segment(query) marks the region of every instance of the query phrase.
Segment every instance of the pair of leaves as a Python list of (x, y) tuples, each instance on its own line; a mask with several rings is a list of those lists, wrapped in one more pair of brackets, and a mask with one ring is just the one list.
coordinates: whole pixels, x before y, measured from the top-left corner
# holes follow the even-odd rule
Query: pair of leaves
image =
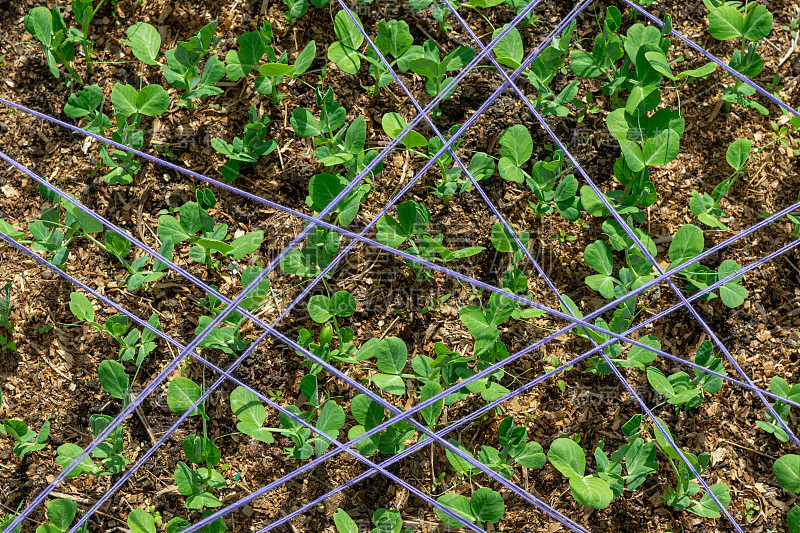
[(371, 378), (379, 388), (387, 393), (399, 396), (405, 394), (406, 389), (402, 374), (408, 360), (408, 351), (405, 342), (396, 337), (388, 337), (380, 341), (376, 338), (372, 338), (361, 347), (356, 355), (357, 360), (365, 360), (376, 358), (376, 365), (379, 371)]
[(350, 316), (355, 312), (357, 305), (355, 298), (348, 291), (337, 291), (330, 298), (324, 295), (315, 295), (310, 298), (307, 305), (308, 311), (312, 320), (319, 323), (324, 323), (335, 316), (340, 317), (345, 317)]
[(741, 38), (752, 41), (758, 41), (768, 36), (772, 29), (773, 15), (766, 7), (758, 5), (751, 9), (744, 15), (737, 9), (729, 5), (724, 5), (710, 10), (708, 17), (709, 23), (708, 31), (715, 38), (719, 40), (727, 40)]
[(580, 503), (598, 509), (607, 508), (614, 496), (608, 481), (595, 476), (585, 476), (586, 460), (585, 453), (581, 447), (570, 438), (559, 438), (552, 443), (547, 457), (551, 464), (568, 479), (572, 495)]
[(127, 84), (115, 83), (111, 95), (111, 101), (116, 113), (124, 115), (128, 115), (140, 114), (148, 116), (154, 116), (159, 115), (165, 112), (169, 106), (169, 96), (166, 90), (162, 86), (153, 84), (144, 87), (139, 91)]
[[(437, 498), (437, 502), (445, 506), (458, 515), (470, 522), (480, 522), (498, 523), (505, 514), (505, 505), (501, 495), (489, 488), (480, 488), (472, 493), (471, 497), (450, 493), (445, 494)], [(438, 508), (435, 508), (436, 513), (442, 522), (449, 527), (459, 528), (463, 526), (461, 522), (448, 515)]]

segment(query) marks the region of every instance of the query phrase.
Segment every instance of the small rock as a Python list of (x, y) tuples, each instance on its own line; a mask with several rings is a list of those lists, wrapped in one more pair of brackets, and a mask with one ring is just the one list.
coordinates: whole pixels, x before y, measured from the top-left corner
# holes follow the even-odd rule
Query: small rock
[(7, 125), (4, 122), (0, 122), (0, 133), (7, 133), (9, 129)]

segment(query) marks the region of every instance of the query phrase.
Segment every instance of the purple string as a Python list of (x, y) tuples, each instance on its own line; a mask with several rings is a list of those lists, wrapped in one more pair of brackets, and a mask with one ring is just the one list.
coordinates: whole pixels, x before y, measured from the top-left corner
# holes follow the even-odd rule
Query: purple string
[[(23, 247), (7, 236), (3, 236), (8, 242), (25, 253), (49, 268), (59, 273), (66, 278), (69, 279), (79, 285), (83, 285), (82, 283), (76, 280), (67, 274), (57, 269), (52, 264), (48, 263), (42, 258)], [(593, 350), (563, 365), (554, 371), (552, 372), (556, 373), (575, 364), (580, 360), (586, 357), (596, 350)], [(487, 406), (487, 410), (493, 408), (493, 406), (498, 404), (536, 384), (538, 381), (515, 392), (510, 394), (494, 403)], [(156, 330), (147, 323), (137, 318), (139, 317), (132, 316), (133, 319), (141, 323), (142, 325), (151, 329), (156, 333), (163, 337), (165, 334), (159, 330)], [(724, 279), (717, 282), (718, 283), (709, 287), (703, 292), (710, 292), (718, 287), (716, 286), (726, 283), (729, 279)], [(102, 300), (120, 310), (122, 310), (122, 308), (99, 294), (95, 293), (95, 295)], [(770, 255), (776, 256), (786, 251), (787, 250), (783, 249)], [(479, 416), (483, 411), (475, 412), (473, 416)], [(693, 298), (702, 296), (702, 292), (693, 296)], [(794, 241), (796, 242), (789, 246), (796, 246), (800, 241)], [(192, 412), (195, 408), (190, 408), (187, 412)], [(753, 265), (747, 267), (747, 269), (753, 268), (755, 266)], [(645, 324), (640, 324), (636, 329), (644, 325)], [(729, 278), (733, 277), (737, 274), (732, 274)], [(168, 338), (169, 341), (175, 343), (173, 340)], [(90, 289), (86, 288), (91, 292), (95, 292)], [(202, 358), (197, 358), (203, 362)], [(544, 377), (549, 377), (552, 373), (546, 376)], [(670, 311), (667, 311), (661, 314), (664, 314)], [(137, 464), (134, 469), (138, 468)], [(724, 378), (728, 376), (720, 376)], [(151, 451), (155, 451), (154, 447)], [(655, 319), (659, 317), (654, 317)]]
[[(189, 344), (185, 350), (156, 377), (128, 407), (123, 410), (111, 424), (67, 467), (34, 500), (9, 526), (12, 529), (28, 516), (66, 476), (67, 472), (71, 470), (112, 432), (119, 423), (143, 401), (170, 372), (175, 369), (187, 355), (189, 350), (194, 350), (211, 331), (247, 297), (268, 275), (285, 255), (298, 244), (311, 231), (320, 220), (325, 218), (338, 204), (385, 156), (393, 146), (391, 142), (386, 150), (370, 163), (365, 170), (350, 183), (281, 253), (256, 278), (250, 285), (241, 292), (221, 314), (216, 316), (205, 330)], [(495, 39), (492, 44), (474, 59), (447, 87), (455, 86), (482, 57), (490, 52), (490, 48), (498, 43), (513, 26), (509, 28)], [(74, 130), (81, 129), (0, 98), (0, 102), (60, 124)], [(94, 138), (144, 156), (149, 159), (154, 159), (142, 152), (136, 151), (94, 134), (89, 134)], [(533, 6), (531, 5), (515, 19), (517, 24)], [(407, 127), (409, 131), (421, 118), (416, 116)], [(405, 130), (393, 141), (395, 146), (405, 135)], [(432, 108), (438, 103), (435, 97), (428, 106)], [(444, 146), (435, 157), (439, 156), (448, 146)], [(439, 98), (447, 94), (446, 90), (439, 94)], [(492, 101), (487, 101), (484, 105), (487, 109)], [(179, 168), (179, 167), (169, 164), (165, 166)], [(310, 291), (313, 284), (305, 291)], [(390, 205), (383, 210), (388, 211)], [(500, 94), (496, 93), (495, 98)], [(321, 275), (317, 280), (322, 279)]]
[[(739, 274), (732, 274), (734, 275), (730, 276), (731, 278), (736, 276)], [(334, 204), (336, 203), (336, 200), (334, 200), (334, 202), (331, 203)], [(502, 38), (502, 36), (501, 36), (497, 38), (499, 39), (498, 40)], [(402, 138), (402, 135), (398, 137)], [(673, 272), (673, 274), (675, 273), (677, 272)], [(506, 28), (509, 29), (510, 31), (510, 28)], [(438, 157), (438, 156), (439, 155), (435, 156)], [(740, 236), (742, 236), (741, 234)]]
[[(423, 407), (425, 406), (421, 406), (419, 407)], [(558, 334), (557, 332), (556, 337)], [(461, 385), (463, 385), (462, 383)]]

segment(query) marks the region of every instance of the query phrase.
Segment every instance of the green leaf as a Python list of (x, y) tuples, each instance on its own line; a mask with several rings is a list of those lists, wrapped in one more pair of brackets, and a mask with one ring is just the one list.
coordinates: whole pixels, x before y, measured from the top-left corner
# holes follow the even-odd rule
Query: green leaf
[[(724, 304), (730, 308), (735, 308), (742, 304), (749, 294), (747, 289), (737, 284), (741, 277), (740, 276), (719, 287), (720, 297)], [(720, 265), (718, 272), (718, 277), (720, 280), (738, 271), (742, 268), (733, 260), (725, 260)]]
[(380, 343), (380, 348), (377, 354), (377, 367), (382, 372), (390, 374), (401, 374), (406, 365), (408, 357), (408, 352), (405, 342), (396, 337), (388, 337)]
[(533, 151), (533, 142), (531, 134), (524, 125), (518, 124), (505, 130), (498, 140), (501, 145), (500, 153), (502, 157), (507, 159), (517, 166), (521, 166), (531, 158)]
[(795, 504), (792, 508), (787, 515), (787, 522), (790, 533), (800, 533), (800, 505)]
[[(177, 376), (171, 381), (168, 388), (167, 397), (168, 406), (175, 414), (182, 414), (189, 410), (199, 399), (201, 395), (200, 387), (196, 383), (189, 379), (182, 376)], [(191, 416), (199, 413), (196, 408), (190, 415)]]
[(333, 294), (331, 301), (331, 313), (336, 316), (343, 317), (351, 316), (355, 312), (357, 305), (355, 298), (348, 291), (338, 291)]
[(119, 399), (124, 399), (128, 390), (129, 384), (129, 378), (123, 365), (116, 361), (110, 360), (103, 360), (98, 367), (98, 374), (101, 386), (107, 392), (113, 397)]
[(76, 515), (77, 509), (77, 504), (69, 498), (51, 500), (47, 505), (47, 518), (53, 525), (61, 531), (67, 531)]
[[(633, 345), (628, 354), (627, 361), (619, 366), (634, 367), (644, 370), (645, 366), (651, 363), (657, 358), (657, 354), (652, 351), (646, 349), (639, 346)], [(651, 347), (659, 349), (661, 348), (661, 344), (655, 336), (647, 335), (638, 339), (638, 342)]]
[(758, 41), (768, 36), (772, 30), (773, 20), (773, 14), (764, 6), (758, 5), (748, 12), (744, 20), (744, 24), (743, 28), (744, 38), (751, 41)]
[(137, 22), (128, 28), (126, 32), (128, 40), (123, 40), (123, 44), (131, 47), (134, 55), (138, 59), (142, 62), (149, 65), (156, 65), (160, 64), (156, 61), (161, 45), (161, 37), (155, 27), (145, 22)]
[(591, 79), (600, 76), (606, 71), (603, 63), (595, 58), (592, 54), (581, 50), (573, 50), (570, 55), (570, 68), (574, 74), (581, 78)]
[(79, 319), (90, 323), (94, 323), (95, 312), (92, 304), (86, 296), (81, 293), (75, 292), (70, 293), (70, 302), (69, 306), (72, 313)]
[[(407, 125), (406, 121), (402, 116), (395, 112), (390, 112), (382, 116), (382, 129), (387, 135), (393, 139), (397, 137)], [(405, 135), (401, 141), (404, 146), (409, 149), (417, 147), (428, 146), (427, 138), (412, 130)]]
[[(317, 429), (334, 439), (338, 439), (339, 430), (345, 425), (345, 414), (343, 409), (335, 401), (329, 400), (325, 404), (321, 410), (316, 425)], [(322, 439), (316, 442), (316, 455), (321, 455), (330, 444), (326, 439)]]
[[(364, 37), (358, 26), (354, 23), (347, 11), (341, 10), (336, 15), (334, 22), (334, 30), (337, 37), (345, 47), (352, 49), (356, 49), (360, 48), (364, 41)], [(358, 17), (353, 13), (353, 17), (358, 21)]]
[(189, 239), (194, 235), (187, 232), (187, 231), (175, 217), (168, 215), (161, 215), (158, 220), (158, 227), (157, 232), (162, 242), (170, 241), (173, 245)]
[(235, 259), (241, 259), (248, 255), (256, 252), (259, 248), (264, 239), (264, 232), (261, 230), (256, 230), (233, 240), (231, 243), (232, 249), (228, 255)]
[(636, 86), (631, 92), (626, 103), (625, 111), (635, 117), (642, 117), (657, 108), (661, 101), (661, 96), (659, 87), (651, 85), (645, 86)]
[(676, 78), (672, 71), (672, 67), (666, 57), (662, 52), (651, 51), (653, 52), (645, 52), (644, 57), (650, 62), (650, 66), (657, 72), (673, 80)]
[(153, 116), (161, 114), (165, 112), (169, 106), (169, 94), (159, 85), (149, 85), (145, 87), (138, 93), (134, 87), (126, 84), (115, 83), (111, 95), (111, 100), (116, 113), (120, 113), (124, 115), (130, 115), (138, 113), (149, 116)]
[(339, 507), (333, 516), (335, 525), (337, 529), (338, 533), (359, 533), (359, 528), (355, 521), (342, 509)]
[(674, 236), (669, 248), (668, 255), (672, 263), (670, 268), (674, 268), (679, 265), (692, 259), (704, 251), (704, 239), (702, 230), (696, 226), (690, 224), (686, 224), (679, 229)]
[(312, 320), (319, 323), (324, 323), (334, 316), (331, 309), (331, 301), (327, 296), (321, 295), (314, 295), (309, 300), (307, 306), (309, 314)]
[[(720, 507), (707, 492), (701, 499), (701, 500), (687, 510), (702, 517), (715, 519), (721, 517)], [(711, 491), (725, 508), (729, 506), (731, 499), (729, 487), (724, 483), (717, 483), (710, 487)]]
[[(444, 400), (442, 399), (422, 409), (420, 412), (428, 427), (433, 426), (433, 425), (441, 414), (443, 409)], [(423, 402), (442, 392), (443, 389), (439, 383), (435, 381), (428, 381), (420, 390), (420, 401)]]
[(751, 153), (752, 145), (751, 141), (747, 139), (737, 139), (729, 146), (726, 152), (726, 159), (729, 165), (736, 171), (742, 170), (745, 166)]
[(776, 478), (781, 487), (791, 492), (796, 493), (800, 493), (800, 455), (792, 454), (786, 454), (776, 460), (773, 466), (773, 471)]
[(292, 116), (290, 120), (291, 125), (297, 135), (301, 137), (311, 137), (320, 135), (322, 133), (319, 122), (306, 108), (297, 108), (292, 111)]
[(728, 40), (743, 37), (745, 30), (745, 23), (744, 18), (740, 12), (735, 8), (729, 5), (725, 5), (711, 10), (708, 15), (709, 23), (708, 32), (715, 38), (719, 40)]
[(547, 455), (549, 462), (564, 476), (571, 479), (574, 478), (582, 479), (585, 471), (585, 453), (581, 447), (571, 439), (567, 438), (558, 438), (552, 443)]
[(311, 40), (304, 48), (296, 58), (294, 68), (294, 75), (296, 76), (304, 73), (311, 65), (316, 55), (316, 45), (314, 40)]
[(134, 533), (156, 533), (156, 529), (154, 516), (142, 508), (137, 508), (130, 512), (127, 519), (128, 528)]
[(483, 522), (498, 523), (505, 513), (505, 507), (503, 499), (500, 494), (489, 488), (484, 487), (473, 492), (470, 502), (470, 507), (472, 514), (478, 522)]
[(253, 425), (259, 427), (263, 425), (266, 419), (266, 410), (257, 396), (250, 391), (240, 386), (232, 391), (230, 397), (230, 403), (232, 412), (241, 422), (245, 422)]
[[(524, 52), (524, 47), (521, 35), (517, 28), (512, 28), (500, 42), (495, 46), (493, 50), (499, 63), (515, 69), (519, 66), (523, 58)], [(495, 29), (492, 35), (492, 40), (496, 39), (497, 37), (507, 26)]]
[(248, 75), (251, 71), (255, 69), (265, 52), (265, 45), (258, 31), (242, 33), (237, 39), (239, 47), (239, 51), (229, 50), (226, 55), (225, 59), (226, 67), (226, 75), (228, 79), (235, 82)]
[[(475, 522), (476, 518), (472, 511), (470, 499), (463, 495), (447, 493), (437, 498), (437, 502), (448, 508), (456, 514), (462, 517), (468, 522)], [(435, 512), (439, 518), (447, 527), (460, 528), (464, 525), (439, 509), (435, 507)]]
[(573, 477), (569, 478), (569, 483), (572, 494), (576, 501), (584, 505), (598, 509), (602, 509), (608, 507), (614, 495), (608, 482), (597, 477), (585, 476), (587, 477)]
[(613, 264), (611, 248), (608, 244), (600, 240), (598, 240), (593, 243), (587, 245), (584, 251), (584, 260), (586, 264), (598, 272), (609, 276), (613, 273)]

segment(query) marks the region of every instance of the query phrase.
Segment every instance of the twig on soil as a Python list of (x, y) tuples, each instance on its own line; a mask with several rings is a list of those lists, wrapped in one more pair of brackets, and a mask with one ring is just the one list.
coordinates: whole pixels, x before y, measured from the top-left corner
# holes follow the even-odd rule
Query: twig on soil
[(722, 437), (721, 441), (727, 443), (731, 445), (757, 454), (770, 459), (773, 461), (777, 461), (778, 458), (764, 453), (756, 449), (739, 444), (723, 438)]
[[(791, 44), (789, 49), (779, 63), (779, 67), (782, 67), (789, 58), (793, 52), (797, 49), (798, 43), (799, 38), (800, 40), (800, 32), (796, 32), (794, 39)], [(797, 8), (795, 8), (796, 15), (800, 10)]]
[(401, 317), (397, 316), (391, 324), (387, 327), (382, 335), (379, 340), (383, 340), (385, 338), (389, 331), (392, 327)]
[(416, 26), (424, 35), (434, 42), (439, 49), (443, 51), (444, 51), (443, 47), (437, 42), (435, 38), (428, 33), (421, 25), (417, 23)]
[(152, 185), (152, 183), (148, 183), (141, 195), (139, 204), (137, 212), (137, 233), (141, 241), (144, 242), (145, 240), (142, 228), (143, 206)]
[[(137, 413), (143, 426), (151, 440), (151, 443), (154, 447), (158, 441), (154, 435), (151, 427), (140, 405), (135, 408), (136, 415)], [(130, 395), (132, 402), (136, 397), (132, 392)]]

